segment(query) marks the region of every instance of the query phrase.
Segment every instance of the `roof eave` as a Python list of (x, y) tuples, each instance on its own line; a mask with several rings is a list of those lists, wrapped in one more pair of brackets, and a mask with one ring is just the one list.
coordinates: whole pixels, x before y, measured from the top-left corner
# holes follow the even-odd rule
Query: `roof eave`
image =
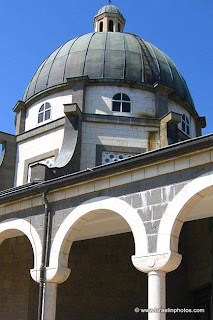
[(107, 176), (132, 169), (153, 164), (171, 159), (178, 156), (182, 156), (193, 152), (200, 151), (213, 147), (213, 134), (208, 135), (187, 140), (159, 149), (134, 156), (128, 159), (126, 159), (113, 163), (99, 166), (70, 174), (39, 183), (33, 184), (29, 184), (18, 187), (16, 187), (0, 192), (0, 204), (2, 204), (26, 197), (61, 188), (79, 183), (90, 181), (93, 179), (101, 178)]

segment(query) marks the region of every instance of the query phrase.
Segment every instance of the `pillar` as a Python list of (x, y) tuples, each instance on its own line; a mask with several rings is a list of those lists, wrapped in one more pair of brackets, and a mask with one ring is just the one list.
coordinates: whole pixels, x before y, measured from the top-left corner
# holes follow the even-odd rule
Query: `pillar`
[(57, 292), (57, 285), (59, 284), (55, 283), (47, 282), (45, 285), (44, 293), (43, 308), (42, 320), (55, 320), (56, 318), (56, 310)]
[[(135, 268), (142, 272), (148, 273), (148, 309), (166, 309), (166, 273), (174, 270), (178, 267), (181, 262), (182, 256), (176, 252), (169, 251), (164, 253), (156, 253), (144, 256), (132, 256), (132, 261)], [(166, 313), (158, 312), (160, 313), (152, 312), (150, 311), (148, 315), (148, 320), (166, 320)]]
[(16, 119), (15, 123), (16, 129), (16, 135), (18, 135), (24, 132), (25, 131), (25, 127), (26, 111), (26, 107), (24, 102), (22, 101), (18, 101), (13, 110), (14, 111), (16, 112)]
[[(148, 273), (148, 309), (165, 309), (166, 307), (166, 283), (165, 279), (166, 273), (163, 271), (152, 271)], [(148, 320), (165, 320), (166, 318), (166, 313), (153, 312), (149, 312)]]
[[(50, 267), (46, 267), (45, 279), (45, 284), (43, 296), (42, 307), (42, 315), (38, 314), (38, 319), (45, 320), (55, 320), (56, 318), (56, 314), (57, 292), (57, 285), (65, 281), (66, 281), (70, 274), (70, 269), (62, 266), (58, 266), (56, 267), (52, 266)], [(39, 264), (40, 262), (38, 258), (38, 268), (31, 269), (30, 272), (31, 276), (33, 280), (39, 283), (40, 281), (40, 273), (41, 269), (39, 268)]]

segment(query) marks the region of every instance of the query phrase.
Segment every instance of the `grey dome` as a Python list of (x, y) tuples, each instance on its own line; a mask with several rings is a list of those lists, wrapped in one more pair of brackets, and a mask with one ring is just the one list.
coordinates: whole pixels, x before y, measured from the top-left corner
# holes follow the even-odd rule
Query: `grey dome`
[(194, 108), (194, 104), (185, 81), (173, 62), (169, 57), (153, 45), (132, 34), (115, 32), (98, 32), (83, 35), (67, 42), (56, 50), (43, 62), (34, 75), (24, 95), (23, 100), (25, 101), (37, 94), (52, 87), (66, 83), (68, 78), (73, 78), (87, 76), (91, 79), (101, 81), (116, 81), (137, 83), (141, 84), (152, 85), (157, 82), (174, 90), (174, 94)]
[(97, 16), (103, 13), (115, 13), (119, 14), (124, 20), (124, 18), (122, 14), (118, 8), (116, 6), (112, 5), (105, 5), (105, 6), (101, 8), (98, 12), (96, 16)]

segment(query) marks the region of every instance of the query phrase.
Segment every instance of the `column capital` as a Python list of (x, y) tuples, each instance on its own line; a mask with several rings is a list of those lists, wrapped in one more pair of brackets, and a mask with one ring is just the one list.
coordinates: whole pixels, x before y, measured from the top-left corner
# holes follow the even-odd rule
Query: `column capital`
[[(47, 267), (46, 270), (46, 277), (45, 282), (48, 283), (56, 283), (58, 284), (63, 282), (66, 281), (70, 274), (71, 270), (68, 268), (61, 266), (59, 266), (54, 268), (52, 267)], [(31, 276), (35, 282), (40, 282), (40, 269), (31, 269), (30, 272)]]
[(136, 269), (137, 269), (142, 272), (147, 273), (151, 272), (152, 271), (159, 271), (170, 272), (176, 269), (179, 265), (181, 263), (182, 257), (179, 253), (171, 251), (170, 251), (166, 253), (155, 253), (145, 256), (132, 256), (132, 262)]

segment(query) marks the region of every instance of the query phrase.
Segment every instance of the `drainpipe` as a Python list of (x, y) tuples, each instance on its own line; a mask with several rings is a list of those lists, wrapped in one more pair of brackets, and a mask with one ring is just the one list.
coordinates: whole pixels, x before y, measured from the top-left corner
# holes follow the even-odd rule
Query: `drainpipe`
[(42, 196), (45, 207), (44, 227), (43, 232), (42, 254), (42, 255), (40, 271), (39, 290), (38, 315), (38, 320), (43, 320), (44, 306), (44, 297), (45, 287), (46, 269), (47, 265), (48, 249), (48, 244), (50, 229), (50, 216), (49, 203), (47, 199), (47, 194), (45, 191)]

